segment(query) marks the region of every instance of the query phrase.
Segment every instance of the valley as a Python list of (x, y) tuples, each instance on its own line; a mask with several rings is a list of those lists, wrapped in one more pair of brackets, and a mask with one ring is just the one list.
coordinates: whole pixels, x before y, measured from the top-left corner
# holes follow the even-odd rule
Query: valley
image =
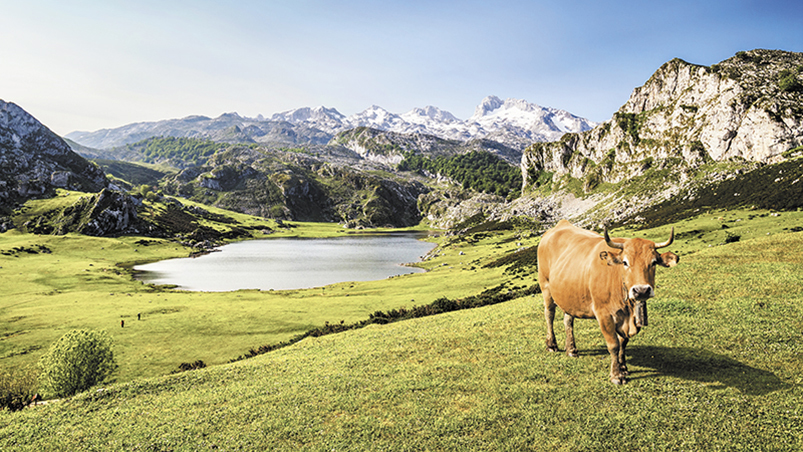
[[(803, 337), (800, 259), (803, 243), (803, 54), (759, 49), (743, 52), (710, 67), (673, 59), (659, 68), (608, 121), (596, 125), (566, 112), (512, 99), (486, 98), (467, 122), (432, 106), (396, 116), (376, 106), (348, 119), (332, 108), (299, 109), (264, 118), (194, 116), (58, 137), (19, 106), (0, 100), (0, 362), (4, 368), (35, 375), (37, 362), (51, 344), (72, 328), (102, 329), (112, 334), (118, 367), (109, 382), (73, 397), (15, 412), (0, 410), (0, 449), (29, 450), (65, 449), (160, 450), (237, 449), (312, 450), (794, 450), (803, 448)], [(544, 352), (544, 322), (535, 254), (542, 234), (562, 217), (597, 233), (608, 227), (612, 236), (663, 240), (674, 227), (678, 267), (657, 270), (656, 298), (650, 300), (650, 322), (628, 346), (631, 382), (616, 388), (605, 379), (609, 358), (596, 321), (576, 322), (580, 358)], [(136, 280), (134, 265), (208, 253), (221, 245), (255, 239), (327, 238), (430, 230), (433, 249), (416, 266), (425, 271), (372, 281), (350, 281), (307, 289), (192, 292)]]

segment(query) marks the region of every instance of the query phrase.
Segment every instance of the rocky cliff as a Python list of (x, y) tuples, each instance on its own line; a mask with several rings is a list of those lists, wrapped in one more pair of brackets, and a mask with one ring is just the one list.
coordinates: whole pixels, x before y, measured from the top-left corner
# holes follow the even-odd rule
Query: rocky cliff
[(521, 163), (525, 190), (556, 180), (566, 175), (582, 180), (587, 193), (603, 182), (618, 182), (639, 176), (652, 169), (693, 168), (707, 162), (739, 161), (744, 162), (774, 163), (784, 159), (784, 153), (803, 144), (803, 54), (768, 50), (755, 50), (739, 53), (733, 57), (709, 67), (692, 64), (677, 59), (667, 62), (642, 86), (635, 89), (626, 103), (608, 120), (587, 132), (564, 135), (559, 141), (548, 143), (535, 143), (524, 151)]
[(98, 192), (109, 184), (102, 170), (72, 151), (67, 143), (14, 103), (8, 103), (0, 100), (0, 212), (6, 213), (18, 203), (30, 198), (49, 197), (55, 193), (55, 187), (90, 192)]

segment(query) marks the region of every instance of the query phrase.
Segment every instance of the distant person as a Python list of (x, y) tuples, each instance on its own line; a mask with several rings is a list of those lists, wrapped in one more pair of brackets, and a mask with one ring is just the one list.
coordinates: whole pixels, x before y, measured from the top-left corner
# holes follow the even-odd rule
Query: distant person
[(121, 328), (124, 327), (124, 320), (121, 320)]
[(140, 320), (141, 320), (141, 313), (138, 313), (137, 315), (137, 319)]

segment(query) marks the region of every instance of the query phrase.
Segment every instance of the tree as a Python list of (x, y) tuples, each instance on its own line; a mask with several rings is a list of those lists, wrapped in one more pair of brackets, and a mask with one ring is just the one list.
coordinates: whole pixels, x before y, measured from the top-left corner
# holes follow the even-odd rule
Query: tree
[(80, 330), (76, 329), (67, 333), (54, 343), (39, 362), (42, 371), (40, 375), (40, 382), (44, 390), (53, 395), (59, 397), (69, 396), (87, 389), (106, 380), (117, 367), (112, 350), (112, 338), (104, 331)]

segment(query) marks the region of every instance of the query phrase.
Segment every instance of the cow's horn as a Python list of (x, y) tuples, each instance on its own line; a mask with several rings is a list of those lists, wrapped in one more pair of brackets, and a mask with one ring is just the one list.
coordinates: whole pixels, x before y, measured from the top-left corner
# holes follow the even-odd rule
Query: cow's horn
[(604, 237), (607, 245), (612, 248), (617, 249), (623, 249), (624, 245), (623, 244), (614, 242), (611, 240), (606, 227), (605, 227), (604, 232)]
[(672, 227), (669, 239), (665, 242), (658, 244), (654, 245), (656, 249), (664, 247), (666, 247), (672, 244), (674, 239), (674, 227)]

